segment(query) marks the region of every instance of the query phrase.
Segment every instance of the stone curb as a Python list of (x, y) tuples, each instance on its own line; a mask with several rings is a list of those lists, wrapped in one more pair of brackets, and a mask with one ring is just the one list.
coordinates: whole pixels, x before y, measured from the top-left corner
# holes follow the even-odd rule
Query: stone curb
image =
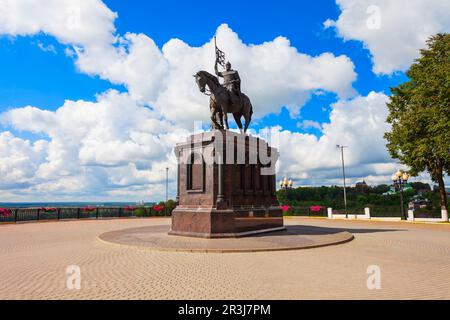
[(251, 253), (266, 252), (287, 251), (302, 250), (318, 248), (336, 245), (343, 244), (347, 243), (355, 239), (354, 235), (348, 232), (341, 232), (336, 235), (345, 235), (347, 238), (336, 241), (330, 241), (326, 243), (308, 245), (296, 246), (283, 247), (275, 248), (263, 248), (251, 249), (247, 248), (241, 249), (205, 249), (195, 248), (191, 249), (177, 248), (153, 247), (149, 247), (136, 245), (122, 244), (105, 240), (101, 238), (102, 234), (96, 237), (99, 242), (109, 245), (125, 248), (131, 248), (159, 252), (168, 252), (191, 253), (218, 253), (222, 254), (229, 253)]

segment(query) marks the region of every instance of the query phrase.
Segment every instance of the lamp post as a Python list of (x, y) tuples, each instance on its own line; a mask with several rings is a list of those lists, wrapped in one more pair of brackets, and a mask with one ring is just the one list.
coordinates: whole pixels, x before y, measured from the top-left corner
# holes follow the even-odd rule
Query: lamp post
[(408, 173), (399, 170), (391, 178), (395, 188), (395, 190), (400, 192), (401, 210), (401, 216), (403, 220), (407, 220), (406, 215), (404, 211), (403, 192), (410, 177)]
[(347, 220), (348, 218), (347, 204), (346, 187), (346, 177), (345, 170), (344, 153), (344, 149), (349, 147), (345, 146), (337, 145), (336, 147), (341, 150), (342, 166), (343, 176), (344, 194), (344, 202), (345, 214)]
[(167, 216), (167, 211), (168, 195), (168, 181), (169, 169), (170, 168), (166, 167), (166, 188), (165, 203), (165, 207), (164, 205), (165, 211), (165, 216)]
[(287, 177), (285, 177), (282, 181), (281, 179), (280, 186), (283, 190), (284, 189), (286, 196), (287, 199), (287, 192), (288, 190), (293, 188), (293, 186), (294, 182), (290, 178), (289, 181)]

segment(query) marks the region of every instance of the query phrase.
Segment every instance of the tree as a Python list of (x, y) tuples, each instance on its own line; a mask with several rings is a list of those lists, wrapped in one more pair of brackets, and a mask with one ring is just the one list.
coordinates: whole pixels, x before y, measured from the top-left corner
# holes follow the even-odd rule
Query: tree
[(413, 189), (418, 192), (422, 191), (431, 191), (431, 186), (427, 183), (417, 182), (415, 182), (411, 184)]
[(170, 215), (172, 214), (172, 212), (176, 207), (177, 206), (175, 201), (171, 199), (170, 199), (165, 203), (165, 207), (167, 208), (167, 214)]
[(447, 195), (445, 190), (444, 175), (450, 173), (450, 34), (438, 34), (429, 38), (427, 42), (427, 48), (420, 51), (420, 56), (411, 67), (407, 74), (410, 80), (395, 88), (391, 88), (392, 94), (390, 101), (387, 105), (389, 112), (387, 120), (392, 126), (391, 131), (385, 134), (388, 149), (392, 157), (398, 159), (409, 167), (411, 176), (415, 176), (424, 171), (428, 171), (433, 181), (439, 184), (441, 207), (448, 211)]

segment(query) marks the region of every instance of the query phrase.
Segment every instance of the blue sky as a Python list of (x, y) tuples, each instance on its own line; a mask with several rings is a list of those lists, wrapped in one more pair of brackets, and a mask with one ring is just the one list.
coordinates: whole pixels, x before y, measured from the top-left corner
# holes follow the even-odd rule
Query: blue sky
[[(389, 128), (385, 122), (390, 89), (407, 80), (405, 72), (425, 45), (424, 39), (435, 33), (450, 31), (449, 19), (442, 13), (450, 11), (449, 1), (417, 2), (380, 0), (262, 1), (191, 1), (51, 0), (33, 3), (22, 0), (5, 0), (5, 9), (0, 11), (0, 201), (29, 201), (45, 199), (49, 201), (109, 201), (160, 200), (164, 195), (165, 166), (170, 166), (170, 196), (174, 195), (176, 188), (176, 165), (173, 160), (173, 145), (192, 131), (194, 121), (209, 119), (208, 101), (197, 89), (191, 75), (200, 68), (211, 70), (214, 54), (211, 39), (217, 33), (219, 45), (240, 71), (244, 88), (254, 103), (255, 114), (251, 129), (276, 128), (280, 153), (279, 176), (289, 176), (299, 185), (329, 185), (341, 183), (340, 157), (335, 144), (348, 144), (347, 167), (350, 184), (365, 179), (370, 184), (388, 183), (390, 175), (401, 166), (387, 152), (383, 135)], [(428, 177), (423, 175), (416, 179), (427, 181)]]

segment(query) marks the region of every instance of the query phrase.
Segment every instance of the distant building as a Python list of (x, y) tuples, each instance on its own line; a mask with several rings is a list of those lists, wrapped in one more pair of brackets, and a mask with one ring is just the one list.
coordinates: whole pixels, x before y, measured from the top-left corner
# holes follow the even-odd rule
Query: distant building
[[(395, 194), (399, 193), (394, 186), (391, 186), (389, 191), (382, 194), (385, 196), (391, 195), (395, 195)], [(414, 191), (413, 186), (412, 188), (412, 183), (407, 183), (403, 190), (404, 192), (413, 191)]]
[(365, 189), (369, 187), (365, 181), (364, 180), (361, 182), (356, 183), (356, 188)]

